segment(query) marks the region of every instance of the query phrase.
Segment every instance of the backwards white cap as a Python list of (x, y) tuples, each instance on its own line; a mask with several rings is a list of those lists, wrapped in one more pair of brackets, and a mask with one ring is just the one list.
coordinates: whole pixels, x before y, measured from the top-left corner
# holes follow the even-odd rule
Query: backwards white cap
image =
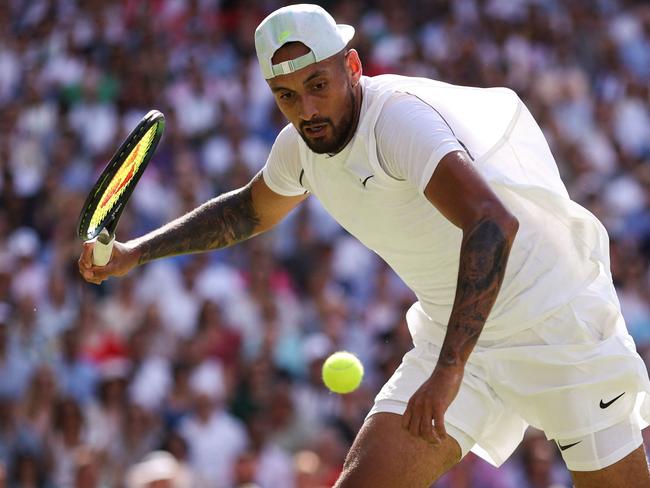
[[(269, 79), (279, 75), (288, 74), (325, 59), (343, 50), (354, 35), (355, 31), (351, 25), (337, 24), (331, 15), (320, 6), (308, 4), (299, 4), (283, 7), (273, 12), (262, 21), (255, 31), (255, 45), (260, 66), (265, 79)], [(303, 56), (274, 65), (271, 60), (277, 49), (289, 42), (299, 42), (307, 46), (311, 51)]]

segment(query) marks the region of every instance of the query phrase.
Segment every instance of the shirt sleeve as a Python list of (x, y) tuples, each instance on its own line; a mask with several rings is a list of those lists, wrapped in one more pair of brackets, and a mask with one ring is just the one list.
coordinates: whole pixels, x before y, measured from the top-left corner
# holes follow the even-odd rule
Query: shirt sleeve
[(298, 141), (299, 136), (291, 125), (287, 125), (276, 138), (262, 171), (264, 181), (271, 190), (281, 195), (288, 196), (295, 196), (304, 194), (306, 190), (301, 184), (301, 175), (302, 169), (299, 156)]
[(397, 93), (390, 98), (383, 107), (375, 127), (379, 161), (383, 169), (394, 178), (407, 181), (423, 192), (440, 160), (447, 154), (453, 151), (465, 150), (440, 114), (432, 107), (413, 95), (405, 93)]

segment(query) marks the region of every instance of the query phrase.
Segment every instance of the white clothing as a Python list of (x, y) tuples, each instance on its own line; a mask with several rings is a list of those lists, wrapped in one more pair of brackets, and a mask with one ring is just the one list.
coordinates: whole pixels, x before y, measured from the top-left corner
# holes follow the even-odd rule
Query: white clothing
[(616, 424), (599, 431), (572, 439), (557, 439), (556, 442), (561, 451), (562, 456), (568, 469), (572, 471), (597, 471), (613, 464), (640, 447), (643, 443), (642, 434), (634, 418), (628, 418)]
[(261, 450), (258, 458), (255, 479), (257, 484), (262, 488), (270, 488), (274, 487), (291, 488), (295, 488), (295, 476), (292, 457), (288, 452), (272, 443), (267, 443)]
[[(453, 134), (444, 119), (428, 105), (414, 96), (404, 93), (397, 93), (389, 99), (383, 107), (375, 128), (375, 137), (379, 162), (383, 170), (395, 179), (406, 181), (421, 192), (423, 192), (438, 162), (449, 152), (463, 150), (462, 146)], [(427, 127), (426, 131), (413, 131), (412, 127)]]
[[(630, 419), (637, 431), (648, 424), (639, 414), (643, 413), (642, 404), (650, 387), (644, 363), (636, 352), (632, 338), (627, 333), (610, 278), (604, 272), (595, 281), (555, 314), (532, 328), (493, 342), (480, 338), (466, 365), (464, 379), (458, 394), (445, 414), (445, 424), (452, 426), (450, 433), (460, 444), (464, 455), (469, 449), (495, 466), (501, 465), (519, 444), (529, 424), (543, 431), (549, 439), (559, 439), (563, 445), (599, 432)], [(445, 333), (443, 325), (432, 323), (417, 302), (407, 313), (408, 328), (414, 333), (415, 347), (404, 356), (402, 363), (376, 397), (374, 406), (368, 416), (378, 412), (403, 414), (411, 396), (429, 376), (436, 364)], [(582, 460), (569, 467), (578, 470), (595, 470), (618, 461), (639, 446), (634, 437), (620, 439), (619, 449), (614, 452), (601, 451), (600, 456)], [(419, 334), (424, 327), (431, 329), (432, 334)]]
[(193, 471), (206, 487), (225, 488), (232, 486), (233, 480), (233, 469), (238, 456), (246, 449), (248, 440), (245, 428), (236, 418), (224, 411), (216, 411), (206, 424), (198, 421), (194, 416), (185, 420), (180, 425), (179, 432), (188, 444), (190, 452), (190, 464)]
[[(424, 310), (435, 322), (446, 324), (454, 300), (462, 235), (423, 195), (423, 190), (441, 158), (448, 152), (465, 148), (474, 159), (475, 166), (506, 206), (519, 220), (519, 230), (511, 251), (502, 287), (482, 333), (484, 339), (497, 339), (532, 326), (565, 304), (598, 275), (601, 265), (609, 269), (608, 238), (603, 226), (591, 213), (570, 200), (542, 132), (515, 93), (504, 88), (484, 89), (460, 87), (424, 79), (384, 75), (372, 78), (363, 78), (363, 100), (357, 133), (344, 150), (333, 156), (316, 154), (310, 151), (293, 126), (287, 126), (278, 136), (263, 170), (264, 180), (273, 191), (283, 195), (297, 195), (308, 191), (314, 194), (333, 217), (354, 236), (384, 259), (416, 294)], [(408, 104), (402, 102), (403, 93), (411, 93), (422, 101)], [(386, 138), (387, 133), (399, 134), (399, 138)], [(421, 110), (424, 103), (433, 108), (425, 112)]]
[[(262, 174), (266, 183), (276, 193), (293, 196), (311, 191), (342, 226), (385, 260), (419, 298), (406, 317), (415, 346), (377, 397), (374, 411), (404, 411), (407, 401), (434, 369), (455, 296), (462, 232), (447, 220), (422, 194), (439, 161), (450, 151), (465, 149), (478, 171), (519, 222), (519, 229), (510, 253), (502, 287), (475, 348), (468, 361), (461, 390), (445, 416), (447, 422), (476, 442), (475, 452), (499, 466), (518, 445), (528, 424), (541, 428), (549, 438), (573, 438), (608, 428), (634, 414), (650, 419), (650, 383), (645, 367), (626, 331), (610, 274), (608, 236), (603, 226), (590, 212), (570, 200), (542, 131), (515, 92), (502, 88), (481, 89), (456, 86), (425, 79), (386, 75), (362, 79), (363, 101), (356, 135), (340, 153), (332, 156), (312, 153), (292, 126), (287, 126), (277, 138)], [(609, 409), (599, 409), (598, 399), (612, 398), (622, 390), (628, 393)], [(648, 423), (637, 418), (639, 428)]]

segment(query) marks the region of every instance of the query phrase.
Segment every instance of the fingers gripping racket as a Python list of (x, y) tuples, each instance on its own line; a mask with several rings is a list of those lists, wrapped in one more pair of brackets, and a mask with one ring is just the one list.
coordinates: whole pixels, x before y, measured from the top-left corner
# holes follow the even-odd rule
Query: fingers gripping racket
[(164, 114), (156, 110), (151, 110), (143, 118), (125, 140), (107, 165), (89, 194), (81, 211), (78, 227), (78, 235), (85, 241), (97, 238), (93, 251), (93, 264), (100, 266), (106, 265), (111, 257), (114, 239), (115, 228), (125, 205), (153, 154), (164, 130), (165, 124)]

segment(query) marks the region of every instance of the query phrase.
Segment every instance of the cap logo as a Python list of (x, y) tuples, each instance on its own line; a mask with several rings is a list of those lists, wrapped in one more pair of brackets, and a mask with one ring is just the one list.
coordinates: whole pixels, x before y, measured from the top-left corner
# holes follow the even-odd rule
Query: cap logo
[(288, 30), (284, 30), (286, 31), (281, 32), (278, 38), (278, 43), (283, 43), (291, 34), (292, 33)]

